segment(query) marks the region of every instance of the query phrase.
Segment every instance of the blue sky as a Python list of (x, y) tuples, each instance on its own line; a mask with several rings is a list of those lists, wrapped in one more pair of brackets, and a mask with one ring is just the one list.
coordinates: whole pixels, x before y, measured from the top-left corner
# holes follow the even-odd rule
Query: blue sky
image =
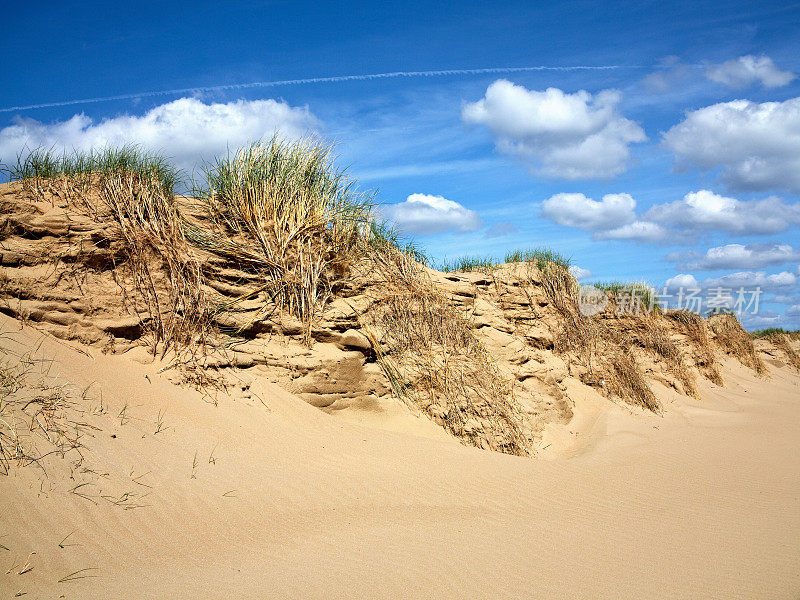
[[(23, 146), (87, 147), (130, 141), (164, 152), (189, 171), (201, 160), (278, 129), (287, 137), (316, 132), (337, 142), (340, 159), (365, 187), (376, 188), (385, 213), (438, 260), (469, 254), (503, 255), (513, 248), (549, 245), (592, 274), (584, 280), (645, 280), (659, 287), (763, 287), (759, 314), (742, 317), (750, 327), (800, 327), (800, 83), (800, 3), (744, 2), (468, 2), (403, 4), (263, 2), (131, 3), (123, 6), (86, 2), (79, 6), (6, 5), (0, 31), (0, 46), (9, 68), (0, 71), (0, 160), (11, 162)], [(538, 66), (594, 68), (415, 76), (218, 89), (248, 83), (386, 73)], [(152, 95), (147, 93), (186, 88), (193, 91)], [(125, 100), (74, 101), (127, 95)]]

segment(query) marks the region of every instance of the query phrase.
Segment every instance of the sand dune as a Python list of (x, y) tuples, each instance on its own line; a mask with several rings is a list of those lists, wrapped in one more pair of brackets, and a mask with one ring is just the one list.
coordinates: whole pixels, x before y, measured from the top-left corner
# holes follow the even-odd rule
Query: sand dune
[[(472, 449), (433, 432), (428, 421), (407, 415), (388, 429), (356, 424), (322, 412), (270, 383), (255, 382), (251, 399), (217, 394), (216, 405), (201, 393), (173, 385), (150, 364), (59, 341), (3, 316), (4, 347), (22, 349), (41, 343), (37, 356), (53, 360), (35, 376), (45, 383), (65, 385), (87, 423), (97, 427), (84, 441), (83, 464), (93, 472), (70, 473), (69, 458), (50, 457), (46, 476), (34, 466), (13, 470), (0, 484), (0, 590), (3, 596), (90, 598), (432, 598), (797, 598), (800, 591), (800, 458), (796, 450), (800, 428), (800, 375), (771, 363), (769, 381), (736, 363), (722, 362), (726, 389), (701, 381), (702, 402), (659, 388), (663, 417), (586, 394), (575, 399), (575, 416), (566, 427), (545, 431), (541, 461)], [(376, 424), (377, 415), (365, 415), (364, 422)], [(70, 492), (82, 480), (91, 483)], [(155, 434), (161, 412), (162, 430)]]

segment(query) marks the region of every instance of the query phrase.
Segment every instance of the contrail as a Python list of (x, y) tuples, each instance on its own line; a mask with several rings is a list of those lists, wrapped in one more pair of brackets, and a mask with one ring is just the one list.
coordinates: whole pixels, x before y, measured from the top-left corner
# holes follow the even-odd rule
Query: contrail
[(400, 78), (431, 77), (454, 75), (473, 75), (510, 73), (540, 71), (568, 71), (634, 69), (651, 68), (641, 65), (608, 65), (604, 66), (551, 66), (507, 67), (421, 71), (402, 71), (370, 74), (307, 78), (210, 86), (154, 91), (54, 102), (15, 106), (0, 108), (0, 112), (6, 112), (94, 103), (150, 97), (190, 93), (224, 91), (228, 90), (299, 85), (303, 84), (328, 83)]

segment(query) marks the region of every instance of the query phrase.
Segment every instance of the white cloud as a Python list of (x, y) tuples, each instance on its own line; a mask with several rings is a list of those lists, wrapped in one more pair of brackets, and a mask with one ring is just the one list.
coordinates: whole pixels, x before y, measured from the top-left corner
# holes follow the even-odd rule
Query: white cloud
[(8, 163), (14, 161), (21, 150), (40, 147), (53, 148), (58, 151), (98, 149), (110, 146), (132, 143), (170, 158), (181, 168), (191, 169), (202, 160), (209, 160), (228, 151), (264, 137), (269, 137), (278, 131), (285, 137), (296, 138), (316, 129), (321, 123), (305, 108), (298, 108), (273, 99), (206, 104), (194, 98), (184, 98), (158, 106), (139, 116), (125, 114), (97, 122), (83, 114), (73, 116), (70, 120), (45, 123), (28, 118), (16, 118), (12, 125), (0, 130), (0, 160)]
[(794, 250), (790, 244), (730, 244), (708, 249), (703, 256), (696, 253), (674, 253), (667, 256), (667, 260), (675, 262), (683, 262), (682, 268), (693, 270), (737, 269), (738, 268), (751, 269), (784, 264), (788, 262), (800, 261), (800, 251)]
[(768, 274), (763, 271), (742, 271), (725, 275), (721, 277), (704, 279), (700, 284), (703, 289), (719, 287), (737, 289), (743, 287), (748, 289), (758, 287), (767, 290), (791, 288), (796, 285), (798, 281), (798, 277), (793, 273), (786, 271), (773, 274)]
[(558, 193), (543, 201), (541, 215), (556, 223), (593, 232), (594, 239), (628, 240), (643, 243), (662, 243), (681, 244), (691, 242), (699, 231), (713, 230), (741, 234), (772, 234), (785, 231), (790, 227), (800, 224), (800, 204), (789, 204), (774, 196), (763, 200), (743, 201), (719, 195), (706, 189), (686, 194), (682, 200), (654, 205), (641, 216), (636, 213), (636, 201), (628, 194), (607, 194), (598, 202), (580, 193)]
[(778, 294), (770, 298), (770, 302), (780, 303), (781, 304), (794, 305), (800, 303), (800, 296), (782, 294)]
[(764, 271), (741, 271), (718, 277), (701, 280), (696, 279), (694, 275), (682, 273), (667, 280), (664, 284), (670, 289), (687, 288), (698, 288), (706, 290), (713, 288), (728, 288), (736, 290), (740, 288), (751, 289), (759, 287), (765, 290), (784, 290), (792, 288), (798, 284), (798, 276), (791, 272), (785, 271), (773, 274), (768, 274)]
[(577, 265), (571, 265), (569, 268), (570, 273), (578, 280), (581, 280), (589, 278), (593, 276), (593, 273), (588, 269), (581, 268)]
[(663, 134), (663, 142), (676, 156), (676, 165), (680, 170), (692, 166), (704, 170), (722, 168), (722, 179), (730, 186), (743, 189), (760, 189), (779, 188), (800, 191), (800, 97), (780, 102), (759, 103), (743, 100), (716, 104), (687, 113), (686, 118)]
[(519, 157), (545, 176), (569, 179), (605, 178), (615, 176), (627, 170), (630, 157), (629, 144), (646, 141), (645, 133), (638, 124), (621, 116), (616, 109), (622, 94), (612, 90), (605, 90), (593, 95), (583, 90), (570, 95), (555, 87), (543, 91), (530, 90), (500, 78), (487, 88), (484, 98), (463, 107), (462, 118), (466, 123), (485, 125), (493, 135), (498, 151)]
[(766, 88), (772, 88), (784, 86), (791, 82), (796, 77), (792, 72), (779, 70), (771, 59), (765, 55), (760, 56), (746, 55), (725, 62), (719, 65), (709, 65), (706, 69), (706, 77), (711, 80), (735, 88), (743, 88), (758, 82)]
[(658, 243), (668, 241), (675, 243), (683, 241), (685, 235), (672, 232), (655, 223), (647, 221), (634, 221), (634, 222), (617, 228), (595, 234), (595, 239), (610, 239), (636, 241), (642, 243)]
[(593, 200), (580, 193), (558, 193), (542, 202), (542, 215), (560, 225), (575, 227), (592, 231), (601, 231), (615, 228), (634, 221), (636, 217), (635, 211), (636, 201), (628, 194), (606, 194), (601, 201)]
[(646, 219), (664, 226), (697, 230), (705, 229), (752, 234), (771, 234), (785, 231), (789, 226), (800, 224), (800, 204), (786, 204), (782, 200), (773, 197), (758, 201), (743, 201), (719, 195), (707, 190), (687, 193), (681, 201), (652, 206), (645, 215)]
[(401, 230), (407, 233), (423, 235), (452, 231), (467, 232), (481, 228), (482, 223), (477, 213), (456, 202), (438, 196), (423, 194), (411, 194), (403, 203), (382, 206), (380, 212)]
[(761, 329), (776, 327), (780, 327), (788, 324), (787, 318), (774, 311), (768, 310), (759, 310), (759, 314), (752, 314), (747, 312), (737, 315), (743, 327), (747, 330), (751, 331)]
[(665, 283), (665, 287), (672, 290), (683, 288), (684, 289), (700, 289), (700, 284), (694, 276), (690, 274), (684, 274), (682, 273), (668, 279)]
[(635, 210), (636, 200), (626, 193), (604, 195), (601, 201), (596, 201), (580, 193), (559, 193), (543, 201), (541, 215), (563, 226), (574, 227), (593, 232), (594, 239), (612, 239), (654, 243), (670, 240), (675, 241), (680, 237), (655, 223), (638, 220)]
[[(794, 273), (787, 271), (771, 274), (761, 271), (742, 271), (719, 277), (698, 280), (693, 274), (681, 273), (665, 281), (666, 295), (660, 296), (672, 306), (688, 307), (693, 310), (700, 310), (704, 313), (713, 307), (709, 303), (709, 298), (724, 297), (731, 297), (732, 308), (736, 309), (736, 303), (741, 299), (743, 304), (739, 306), (743, 311), (738, 317), (748, 329), (780, 325), (796, 318), (800, 314), (792, 304), (783, 315), (764, 306), (779, 300), (780, 296), (770, 297), (773, 293), (780, 292), (786, 300), (797, 296), (799, 277)], [(697, 300), (702, 301), (702, 306), (697, 306)]]

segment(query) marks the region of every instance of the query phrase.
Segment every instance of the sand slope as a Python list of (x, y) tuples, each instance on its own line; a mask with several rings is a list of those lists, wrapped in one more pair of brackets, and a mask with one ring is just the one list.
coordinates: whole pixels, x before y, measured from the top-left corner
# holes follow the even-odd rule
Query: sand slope
[[(424, 422), (406, 421), (398, 432), (339, 421), (275, 386), (256, 382), (252, 399), (218, 396), (216, 406), (196, 391), (178, 388), (157, 373), (158, 365), (137, 364), (130, 355), (106, 356), (93, 348), (82, 352), (3, 316), (0, 326), (21, 348), (41, 341), (40, 355), (55, 360), (43, 376), (70, 385), (77, 403), (96, 404), (102, 393), (104, 413), (84, 415), (97, 430), (85, 440), (84, 463), (95, 471), (74, 476), (93, 481), (72, 494), (66, 459), (52, 458), (46, 478), (32, 465), (0, 478), (0, 545), (0, 598), (23, 592), (30, 598), (432, 598), (798, 598), (800, 584), (800, 376), (771, 364), (771, 380), (759, 380), (739, 364), (725, 363), (725, 390), (704, 382), (700, 402), (662, 390), (665, 416), (635, 411), (598, 397), (578, 398), (575, 417), (566, 430), (549, 432), (548, 460), (527, 459), (477, 450), (434, 435)], [(59, 579), (79, 570), (90, 577), (58, 583)], [(128, 491), (131, 508), (111, 503)], [(167, 429), (154, 434), (160, 410)], [(118, 413), (127, 402), (127, 420), (121, 425)]]

